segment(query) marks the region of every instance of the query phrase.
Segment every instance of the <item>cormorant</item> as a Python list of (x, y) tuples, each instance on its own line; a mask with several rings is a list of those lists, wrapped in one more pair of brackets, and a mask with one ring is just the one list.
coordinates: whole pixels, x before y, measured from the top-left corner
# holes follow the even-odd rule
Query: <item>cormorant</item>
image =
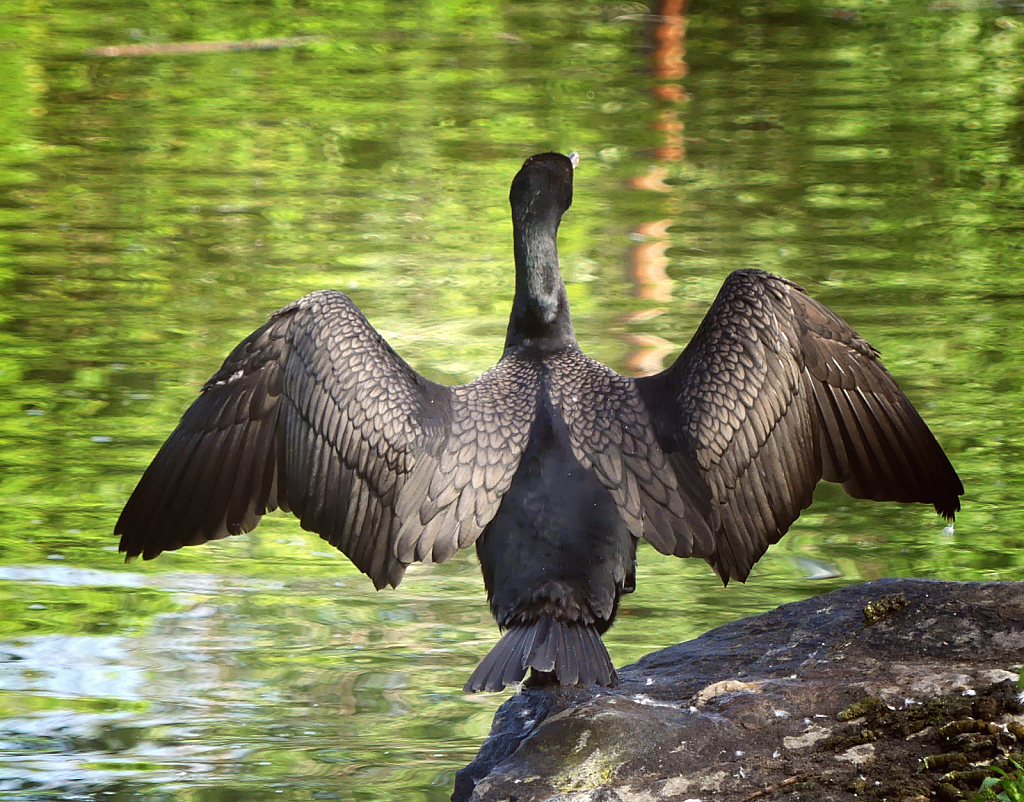
[(636, 545), (642, 537), (663, 553), (704, 558), (724, 581), (745, 580), (752, 566), (810, 503), (818, 480), (837, 482), (854, 498), (929, 503), (950, 521), (959, 509), (962, 483), (935, 438), (864, 339), (794, 283), (758, 269), (732, 272), (692, 340), (671, 367), (654, 376), (624, 377), (581, 353), (574, 334), (556, 251), (557, 226), (571, 203), (576, 154), (545, 153), (530, 157), (512, 181), (510, 198), (514, 231), (515, 289), (503, 356), (496, 365), (470, 384), (445, 387), (422, 378), (397, 355), (343, 292), (320, 290), (284, 307), (238, 345), (203, 388), (146, 471), (116, 523), (122, 553), (148, 559), (166, 551), (252, 530), (267, 510), (285, 509), (348, 556), (378, 587), (398, 585), (409, 563), (445, 561), (459, 549), (476, 544), (490, 606), (504, 635), (471, 675), (465, 691), (496, 690), (523, 679), (530, 668), (540, 682), (616, 684), (616, 672), (600, 637), (613, 622), (621, 595), (634, 590)]

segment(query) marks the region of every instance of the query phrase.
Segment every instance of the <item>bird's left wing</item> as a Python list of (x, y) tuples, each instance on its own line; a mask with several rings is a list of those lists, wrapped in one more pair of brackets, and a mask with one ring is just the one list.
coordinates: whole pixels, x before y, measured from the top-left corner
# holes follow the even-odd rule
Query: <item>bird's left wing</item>
[[(399, 584), (406, 566), (414, 560), (441, 561), (473, 541), (493, 515), (516, 470), (532, 421), (536, 377), (500, 364), (468, 386), (450, 387), (424, 380), (395, 353), (345, 294), (324, 290), (282, 308), (234, 349), (172, 432), (141, 479), (115, 526), (123, 553), (149, 559), (164, 551), (252, 530), (266, 512), (278, 507), (295, 512), (304, 528), (318, 533), (348, 556), (378, 586)], [(509, 395), (519, 395), (518, 403), (505, 408)]]

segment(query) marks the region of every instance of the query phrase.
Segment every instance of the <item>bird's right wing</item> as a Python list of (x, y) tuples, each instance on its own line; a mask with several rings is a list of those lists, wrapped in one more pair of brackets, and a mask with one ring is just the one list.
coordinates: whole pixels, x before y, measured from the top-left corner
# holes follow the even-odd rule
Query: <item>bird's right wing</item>
[(729, 276), (693, 339), (673, 365), (660, 374), (635, 380), (660, 444), (671, 460), (676, 453), (694, 458), (711, 493), (715, 552), (708, 559), (724, 579), (743, 578), (771, 543), (777, 542), (811, 500), (814, 487), (821, 478), (840, 483), (851, 496), (867, 499), (927, 502), (948, 519), (958, 510), (963, 487), (947, 457), (915, 409), (880, 362), (876, 351), (841, 319), (789, 281), (759, 270), (740, 270)]
[(501, 363), (469, 385), (450, 387), (427, 381), (410, 368), (369, 324), (347, 295), (326, 290), (312, 294), (282, 309), (234, 349), (181, 420), (140, 480), (115, 526), (123, 553), (148, 559), (166, 551), (252, 530), (263, 514), (278, 507), (295, 512), (305, 529), (316, 532), (346, 554), (379, 587), (400, 582), (406, 566), (414, 560), (441, 561), (473, 542), (495, 512), (516, 471), (534, 416), (537, 376)]

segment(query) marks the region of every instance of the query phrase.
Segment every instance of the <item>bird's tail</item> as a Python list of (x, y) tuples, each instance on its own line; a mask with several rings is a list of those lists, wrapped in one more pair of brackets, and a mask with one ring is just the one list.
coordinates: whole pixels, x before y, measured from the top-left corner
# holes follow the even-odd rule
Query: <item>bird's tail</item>
[(559, 685), (584, 684), (617, 685), (617, 675), (609, 655), (595, 626), (579, 622), (568, 622), (543, 618), (535, 622), (511, 626), (475, 670), (464, 687), (464, 692), (499, 691), (507, 685), (523, 680), (529, 668), (552, 675)]

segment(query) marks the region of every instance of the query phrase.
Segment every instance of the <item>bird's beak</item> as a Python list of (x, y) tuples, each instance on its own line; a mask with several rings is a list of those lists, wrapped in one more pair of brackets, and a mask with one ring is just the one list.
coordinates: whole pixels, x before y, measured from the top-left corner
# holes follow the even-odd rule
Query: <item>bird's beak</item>
[(574, 151), (569, 154), (568, 158), (574, 170), (579, 166), (580, 160), (580, 156), (578, 152)]

